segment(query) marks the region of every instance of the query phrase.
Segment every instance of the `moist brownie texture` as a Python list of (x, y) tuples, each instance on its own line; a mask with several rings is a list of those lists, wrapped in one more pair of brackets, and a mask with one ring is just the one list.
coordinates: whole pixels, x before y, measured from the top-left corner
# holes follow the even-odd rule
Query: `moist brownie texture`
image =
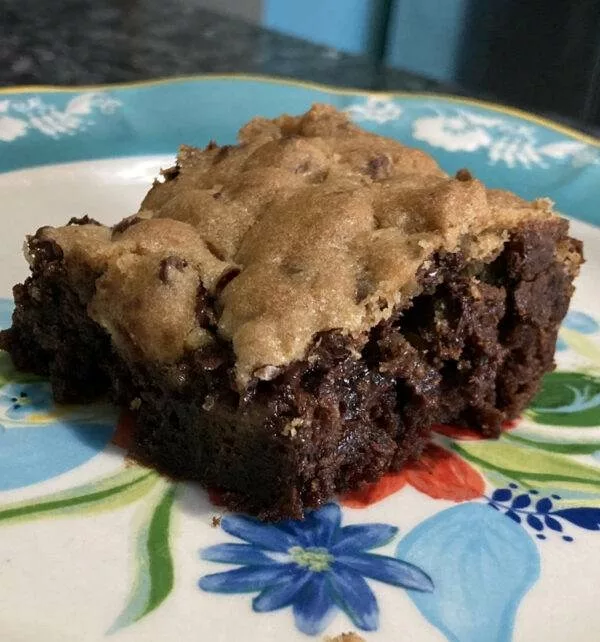
[(503, 421), (516, 417), (537, 391), (541, 376), (552, 367), (558, 326), (565, 315), (582, 258), (580, 243), (568, 236), (568, 223), (554, 213), (549, 199), (527, 202), (508, 192), (487, 189), (464, 169), (451, 178), (425, 153), (360, 129), (332, 107), (315, 106), (303, 116), (253, 120), (240, 131), (238, 146), (182, 147), (175, 166), (161, 174), (136, 213), (110, 228), (85, 217), (60, 228), (42, 227), (26, 244), (31, 276), (13, 289), (16, 305), (12, 328), (0, 335), (0, 342), (20, 368), (49, 376), (58, 402), (84, 401), (107, 394), (134, 413), (134, 455), (172, 475), (221, 489), (226, 505), (271, 519), (302, 516), (304, 508), (317, 506), (336, 493), (373, 480), (418, 455), (434, 422), (459, 423), (478, 429), (486, 436), (498, 436)]

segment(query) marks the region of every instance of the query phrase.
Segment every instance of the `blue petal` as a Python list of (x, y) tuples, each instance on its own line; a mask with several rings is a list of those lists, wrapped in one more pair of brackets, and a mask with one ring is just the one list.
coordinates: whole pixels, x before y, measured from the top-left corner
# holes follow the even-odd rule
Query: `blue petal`
[[(31, 414), (38, 413), (46, 413), (50, 411), (54, 408), (54, 404), (50, 382), (36, 382), (34, 383), (10, 384), (3, 389), (0, 399), (2, 405), (7, 406), (6, 415), (9, 419), (16, 421), (28, 418)], [(12, 400), (16, 397), (16, 401)]]
[(265, 588), (260, 594), (253, 599), (253, 610), (256, 612), (265, 612), (272, 611), (283, 608), (291, 604), (307, 582), (314, 575), (309, 571), (298, 571), (294, 579), (287, 578), (285, 581)]
[(340, 553), (353, 552), (359, 550), (368, 550), (382, 546), (390, 542), (398, 532), (398, 528), (385, 524), (378, 524), (374, 524), (352, 525), (344, 527), (337, 533), (336, 540), (331, 549), (331, 553)]
[(306, 520), (285, 520), (277, 523), (277, 527), (291, 536), (295, 539), (297, 545), (304, 547), (309, 547), (313, 545), (313, 539), (310, 530), (307, 526)]
[(340, 564), (334, 563), (331, 571), (328, 575), (328, 580), (333, 598), (340, 608), (346, 612), (356, 627), (362, 630), (371, 631), (377, 630), (379, 623), (379, 612), (376, 598), (364, 578), (358, 573)]
[(509, 510), (504, 514), (519, 525), (521, 522), (521, 518), (518, 514), (511, 510)]
[(515, 497), (510, 506), (514, 509), (520, 509), (528, 507), (531, 503), (531, 498), (529, 494), (525, 493)]
[(512, 491), (508, 488), (502, 488), (494, 490), (491, 498), (493, 501), (500, 502), (505, 502), (509, 501), (512, 497)]
[(423, 568), (433, 579), (435, 587), (432, 593), (412, 592), (408, 593), (425, 618), (453, 642), (480, 642), (484, 641), (507, 642), (511, 641), (516, 612), (523, 597), (540, 576), (540, 552), (526, 531), (499, 512), (490, 510), (483, 504), (466, 503), (445, 510), (424, 521), (402, 539), (397, 549), (397, 556)]
[(563, 326), (569, 329), (585, 334), (592, 334), (598, 331), (599, 327), (598, 323), (589, 315), (579, 311), (569, 311), (566, 316), (563, 322)]
[(563, 528), (560, 522), (557, 520), (548, 515), (545, 515), (544, 520), (547, 527), (554, 531), (558, 532), (562, 532)]
[(240, 515), (227, 515), (222, 518), (221, 525), (224, 531), (234, 536), (267, 550), (282, 552), (286, 552), (292, 547), (298, 545), (297, 539), (289, 533), (272, 524), (267, 524), (256, 519)]
[[(41, 384), (24, 384), (8, 383), (2, 387), (2, 392), (0, 396), (5, 399), (9, 400), (13, 397), (19, 397), (21, 392), (26, 392), (29, 394), (32, 390), (31, 386), (39, 385)], [(48, 389), (51, 389), (49, 384), (47, 384)]]
[(368, 553), (358, 553), (354, 555), (344, 555), (336, 557), (336, 562), (350, 568), (364, 576), (396, 586), (421, 591), (432, 591), (434, 587), (431, 578), (415, 565), (400, 560), (385, 556)]
[(316, 635), (321, 633), (328, 625), (335, 615), (334, 604), (328, 590), (328, 585), (326, 579), (326, 573), (313, 573), (310, 581), (306, 583), (294, 601), (293, 609), (296, 626), (302, 632), (308, 635)]
[(8, 299), (0, 299), (0, 329), (4, 329), (10, 327), (12, 314), (14, 307), (13, 301)]
[(553, 511), (552, 515), (558, 516), (582, 528), (595, 531), (600, 530), (600, 509), (591, 507), (581, 507), (577, 508), (570, 508)]
[(569, 347), (565, 340), (563, 339), (559, 336), (557, 339), (556, 344), (556, 351), (566, 351)]
[(544, 514), (549, 512), (553, 508), (553, 503), (550, 498), (545, 497), (541, 499), (536, 503), (535, 508), (538, 513)]
[(528, 514), (526, 520), (528, 525), (532, 528), (537, 531), (541, 531), (545, 528), (541, 520), (536, 516), (532, 514)]
[(244, 565), (263, 565), (278, 564), (278, 562), (267, 556), (262, 551), (251, 545), (231, 543), (225, 543), (206, 548), (200, 552), (201, 559), (216, 562)]
[(339, 529), (341, 521), (341, 510), (337, 504), (330, 503), (318, 510), (312, 511), (308, 514), (305, 521), (306, 527), (306, 531), (309, 532), (312, 540), (311, 546), (325, 547), (329, 548), (335, 540), (335, 537)]
[(202, 577), (199, 581), (199, 587), (206, 591), (222, 593), (239, 593), (260, 591), (272, 584), (287, 579), (291, 581), (295, 580), (297, 566), (292, 564), (284, 565), (258, 566), (244, 567), (220, 573), (212, 574)]

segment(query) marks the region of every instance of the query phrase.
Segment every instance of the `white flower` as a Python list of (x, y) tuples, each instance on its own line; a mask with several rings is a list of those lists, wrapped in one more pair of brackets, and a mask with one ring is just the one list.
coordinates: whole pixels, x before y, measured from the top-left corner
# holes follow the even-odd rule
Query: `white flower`
[(371, 96), (362, 104), (351, 105), (344, 110), (356, 121), (372, 121), (381, 124), (397, 120), (403, 113), (402, 108), (391, 99)]
[(600, 152), (588, 144), (578, 141), (563, 141), (545, 145), (538, 150), (541, 155), (558, 160), (566, 160), (571, 159), (571, 163), (573, 167), (582, 167), (593, 164), (598, 164), (600, 161)]
[(542, 146), (538, 151), (545, 156), (556, 159), (563, 160), (570, 156), (574, 156), (582, 152), (587, 146), (586, 144), (578, 141), (563, 141), (561, 142), (553, 143)]
[[(55, 139), (83, 131), (95, 123), (92, 117), (94, 111), (99, 111), (103, 114), (113, 114), (122, 103), (106, 94), (95, 92), (89, 92), (74, 96), (64, 108), (58, 108), (54, 105), (47, 103), (38, 95), (25, 100), (17, 101), (6, 100), (0, 102), (0, 142), (9, 142), (26, 134), (28, 130), (33, 130)], [(10, 111), (19, 115), (19, 119), (7, 115)]]
[(65, 113), (71, 115), (87, 115), (91, 114), (94, 108), (98, 108), (102, 113), (110, 114), (114, 113), (121, 104), (121, 102), (103, 93), (93, 92), (79, 95), (70, 100), (65, 109)]
[(28, 128), (28, 125), (26, 121), (8, 116), (0, 116), (0, 141), (5, 142), (9, 142), (25, 135)]
[(95, 103), (103, 114), (111, 114), (115, 113), (122, 104), (119, 100), (115, 99), (103, 94), (99, 94), (96, 99)]
[(576, 168), (584, 167), (588, 165), (595, 165), (600, 164), (600, 152), (596, 149), (586, 144), (583, 148), (573, 154), (571, 165)]
[(580, 141), (568, 140), (541, 145), (538, 138), (539, 130), (529, 125), (502, 118), (485, 116), (465, 109), (450, 109), (443, 111), (433, 104), (428, 106), (435, 114), (418, 118), (413, 123), (413, 138), (424, 141), (434, 147), (442, 148), (449, 152), (465, 152), (486, 151), (489, 165), (501, 163), (510, 168), (519, 167), (530, 169), (534, 167), (545, 168), (549, 166), (548, 159), (560, 163), (570, 162), (573, 167), (581, 167), (592, 164), (600, 164), (600, 151)]
[(92, 109), (92, 105), (95, 95), (93, 92), (88, 94), (83, 94), (76, 96), (68, 102), (65, 108), (65, 113), (72, 115), (87, 115), (91, 113)]
[(418, 118), (413, 124), (413, 137), (417, 140), (424, 141), (435, 147), (439, 147), (451, 152), (462, 151), (473, 152), (482, 148), (488, 148), (491, 144), (493, 139), (484, 127), (475, 125), (462, 116), (447, 117), (439, 115), (432, 117)]

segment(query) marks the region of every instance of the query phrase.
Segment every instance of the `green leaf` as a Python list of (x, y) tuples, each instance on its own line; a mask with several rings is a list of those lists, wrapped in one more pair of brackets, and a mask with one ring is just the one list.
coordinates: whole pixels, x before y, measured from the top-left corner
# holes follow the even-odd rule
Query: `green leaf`
[(8, 353), (0, 350), (0, 386), (6, 385), (8, 383), (28, 383), (42, 380), (42, 378), (33, 374), (20, 372), (16, 370)]
[(174, 582), (174, 568), (169, 544), (171, 520), (171, 511), (177, 487), (172, 483), (159, 497), (159, 501), (151, 504), (151, 511), (145, 511), (144, 519), (137, 538), (136, 557), (137, 566), (135, 579), (127, 605), (109, 630), (109, 634), (136, 622), (157, 608), (165, 600), (172, 590)]
[(600, 378), (591, 374), (579, 372), (558, 371), (546, 375), (543, 380), (541, 389), (525, 414), (538, 423), (567, 427), (595, 427), (600, 426)]
[(567, 343), (570, 348), (589, 361), (591, 361), (600, 367), (600, 348), (596, 342), (588, 336), (574, 330), (563, 327), (560, 331), (560, 336)]
[(518, 443), (533, 448), (537, 448), (551, 452), (574, 455), (582, 455), (591, 454), (600, 450), (600, 442), (580, 443), (562, 443), (527, 439), (514, 434), (504, 433), (504, 439)]
[(95, 513), (119, 507), (134, 501), (148, 492), (156, 483), (159, 478), (155, 472), (139, 467), (128, 467), (114, 475), (71, 489), (50, 494), (40, 498), (19, 502), (0, 508), (0, 522), (20, 522), (48, 517), (54, 517), (72, 514), (84, 514)]
[(587, 507), (600, 507), (600, 496), (578, 495), (569, 497), (562, 496), (560, 502), (560, 508), (568, 508), (572, 507), (576, 508)]
[(524, 485), (531, 487), (541, 487), (564, 488), (570, 491), (600, 493), (600, 468), (588, 465), (556, 453), (540, 450), (536, 447), (532, 448), (501, 439), (496, 441), (461, 442), (453, 445), (455, 451), (470, 462), (481, 468), (499, 473)]

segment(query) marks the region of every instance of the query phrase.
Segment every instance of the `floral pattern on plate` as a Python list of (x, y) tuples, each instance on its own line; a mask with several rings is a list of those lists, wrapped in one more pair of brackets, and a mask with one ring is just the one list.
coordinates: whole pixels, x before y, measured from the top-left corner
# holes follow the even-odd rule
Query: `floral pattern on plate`
[(398, 532), (398, 528), (387, 524), (366, 524), (341, 526), (342, 514), (338, 505), (330, 504), (308, 514), (304, 521), (287, 521), (269, 526), (252, 518), (236, 515), (222, 517), (221, 526), (224, 531), (247, 543), (221, 543), (200, 552), (203, 559), (215, 562), (240, 565), (240, 568), (202, 577), (198, 584), (202, 590), (220, 593), (236, 593), (259, 592), (252, 602), (254, 612), (267, 612), (291, 606), (298, 629), (310, 635), (318, 634), (326, 628), (336, 607), (343, 610), (356, 627), (364, 631), (377, 630), (379, 623), (379, 612), (376, 598), (365, 577), (410, 590), (433, 591), (432, 581), (421, 569), (404, 561), (369, 552), (390, 542)]
[[(600, 397), (597, 393), (599, 360), (583, 372), (557, 372), (547, 375), (542, 389), (526, 414), (530, 421), (506, 423), (501, 439), (489, 442), (468, 428), (442, 425), (434, 427), (434, 436), (420, 460), (340, 498), (340, 505), (333, 503), (308, 513), (305, 520), (267, 524), (243, 515), (224, 515), (220, 520), (221, 530), (235, 539), (201, 549), (200, 556), (206, 562), (230, 565), (226, 571), (204, 574), (197, 584), (203, 592), (229, 595), (251, 593), (254, 613), (266, 613), (291, 608), (297, 629), (310, 636), (325, 632), (337, 613), (343, 612), (355, 629), (377, 631), (381, 619), (376, 590), (381, 583), (406, 590), (425, 618), (453, 640), (510, 639), (519, 601), (540, 575), (540, 554), (527, 542), (546, 539), (550, 533), (571, 544), (578, 529), (600, 531), (600, 467), (571, 457), (600, 451)], [(174, 588), (176, 563), (170, 550), (172, 513), (176, 508), (177, 485), (135, 464), (113, 474), (67, 490), (0, 508), (0, 523), (109, 511), (134, 502), (141, 505), (142, 520), (136, 535), (138, 565), (127, 603), (109, 630), (114, 633), (153, 612), (168, 598)], [(76, 431), (98, 430), (97, 406), (58, 407), (54, 405), (47, 381), (10, 381), (23, 377), (5, 364), (0, 400), (5, 435), (19, 425), (25, 432), (38, 426), (69, 425)], [(407, 486), (434, 499), (456, 503), (399, 538), (396, 557), (372, 552), (397, 540), (399, 526), (385, 523), (343, 524), (342, 507), (361, 510), (391, 497)], [(447, 564), (454, 558), (448, 553), (462, 540), (470, 543), (460, 555), (478, 554), (480, 563), (490, 564), (502, 546), (506, 568), (487, 571), (497, 587), (502, 586), (503, 603), (478, 602), (475, 593), (488, 591), (480, 575), (471, 577), (464, 571), (461, 580), (472, 595), (470, 603), (458, 603), (461, 594), (449, 588)], [(574, 310), (566, 319), (560, 334), (568, 348), (594, 356), (588, 344), (600, 330), (594, 318)], [(128, 415), (124, 413), (119, 422), (114, 441), (126, 447), (129, 432)], [(38, 452), (40, 443), (24, 441), (30, 451)], [(467, 619), (447, 615), (459, 607)], [(587, 433), (573, 435), (571, 430), (583, 426)], [(501, 607), (502, 618), (493, 610)], [(92, 453), (104, 447), (98, 443)]]
[[(8, 355), (0, 350), (0, 472), (0, 491), (19, 488), (53, 478), (83, 464), (105, 448), (114, 430), (116, 415), (113, 407), (106, 404), (97, 403), (86, 406), (61, 406), (54, 403), (49, 383), (31, 375), (15, 371)], [(0, 300), (0, 327), (10, 324), (8, 310), (12, 308), (12, 303)]]
[(484, 115), (467, 108), (446, 106), (442, 108), (433, 102), (418, 105), (413, 116), (410, 107), (401, 108), (392, 98), (372, 96), (361, 102), (350, 105), (346, 110), (356, 122), (394, 123), (403, 118), (411, 119), (412, 136), (417, 141), (423, 141), (432, 147), (455, 153), (485, 152), (489, 165), (503, 164), (510, 168), (548, 168), (551, 163), (568, 163), (575, 168), (600, 164), (600, 152), (584, 142), (570, 140), (557, 142), (543, 143), (539, 140), (539, 132), (534, 126), (509, 119), (502, 115)]
[(51, 138), (57, 139), (63, 136), (71, 136), (86, 129), (94, 124), (92, 116), (96, 110), (103, 115), (111, 115), (122, 105), (119, 101), (102, 92), (78, 94), (68, 102), (63, 109), (45, 101), (40, 97), (33, 97), (26, 100), (8, 98), (0, 101), (0, 144), (11, 142), (27, 134), (31, 131), (36, 131)]

